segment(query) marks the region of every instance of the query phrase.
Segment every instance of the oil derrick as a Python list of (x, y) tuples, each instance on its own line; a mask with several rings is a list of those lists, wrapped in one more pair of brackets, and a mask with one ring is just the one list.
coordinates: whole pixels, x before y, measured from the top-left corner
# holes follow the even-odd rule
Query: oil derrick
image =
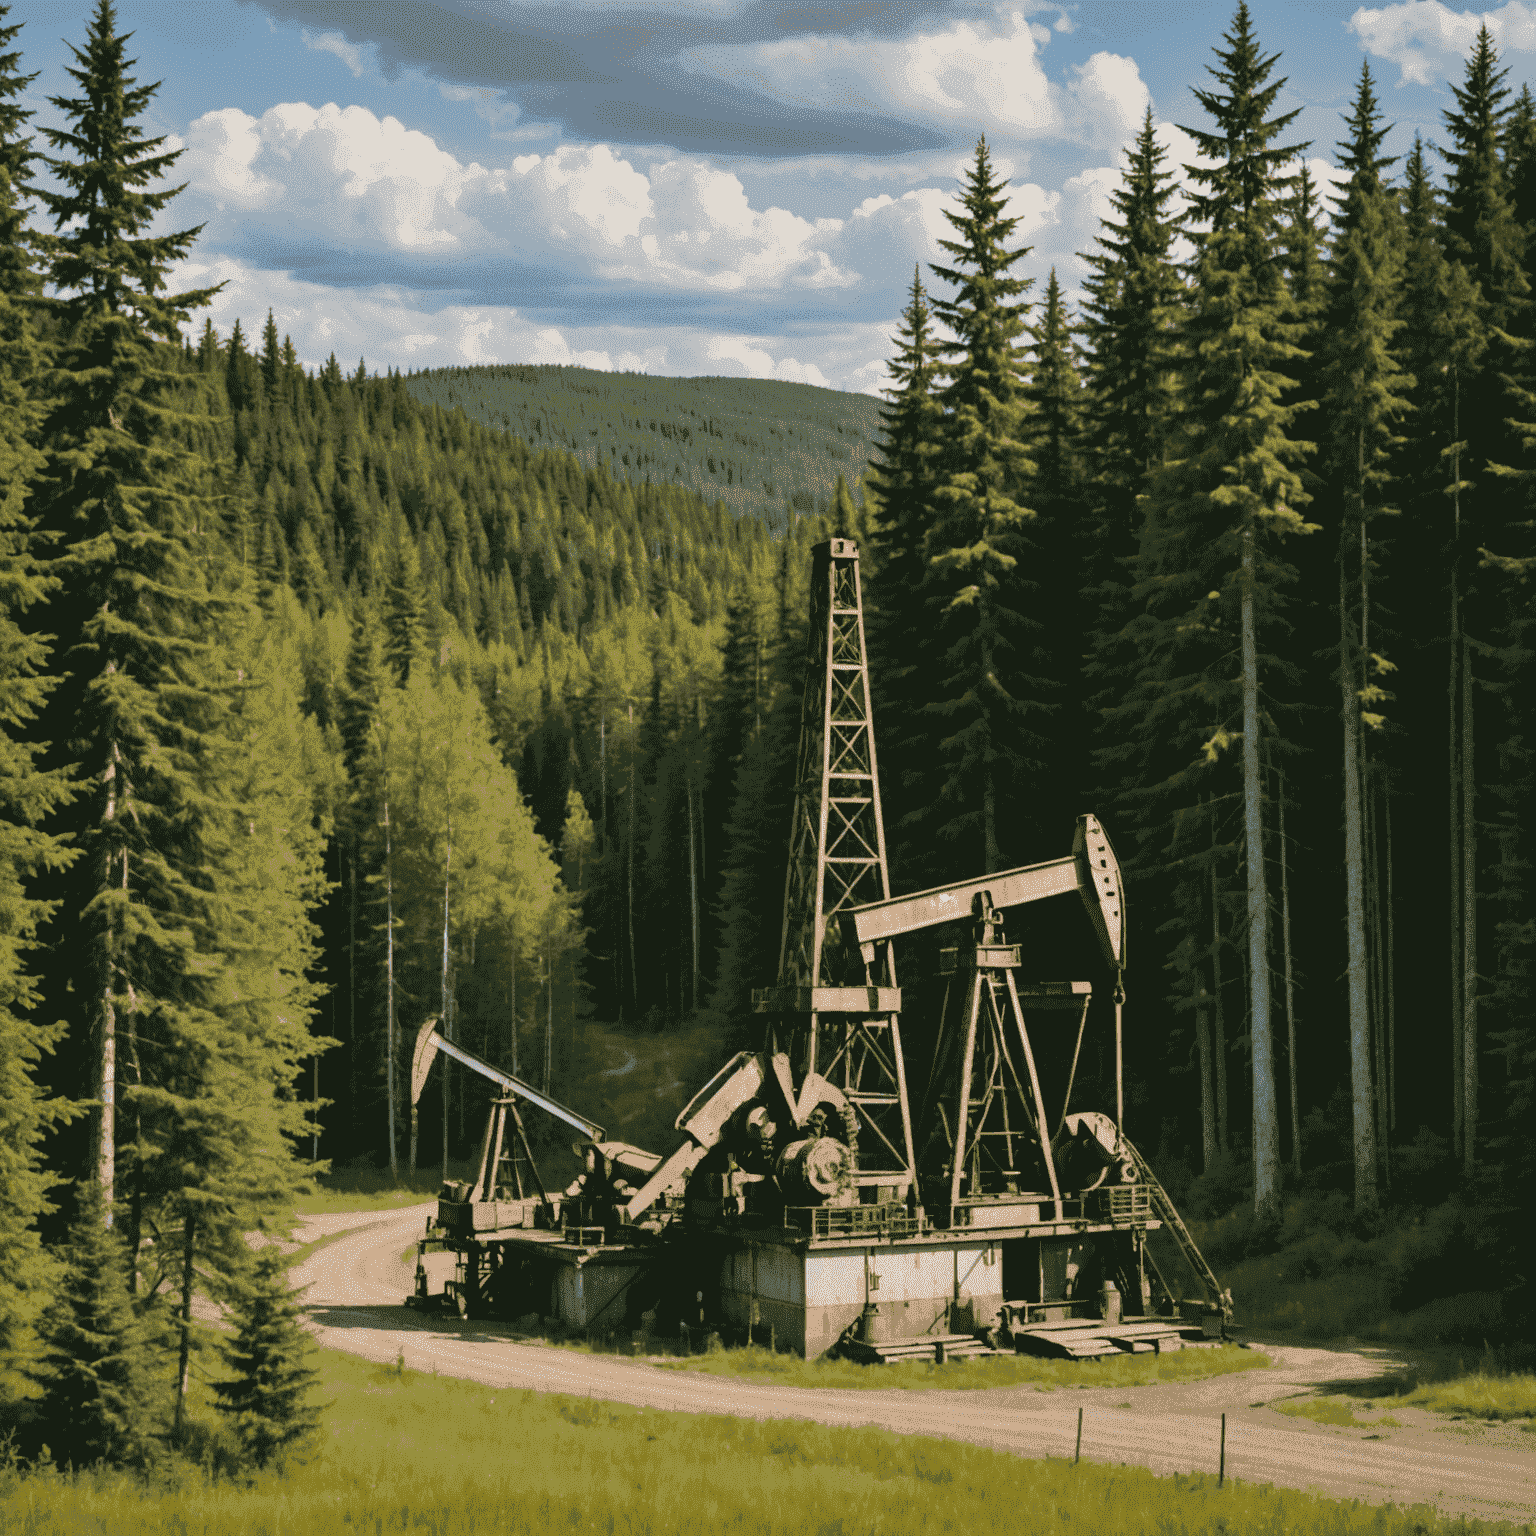
[(866, 651), (857, 547), (851, 540), (833, 539), (813, 549), (810, 623), (777, 986), (753, 993), (756, 1010), (769, 1016), (767, 1050), (786, 1051), (801, 1082), (818, 1075), (837, 1086), (850, 1106), (860, 1200), (876, 1204), (907, 1200), (916, 1179), (912, 1129), (899, 1020), (901, 1002), (892, 947), (888, 943), (870, 960), (845, 947), (839, 915), (890, 894)]

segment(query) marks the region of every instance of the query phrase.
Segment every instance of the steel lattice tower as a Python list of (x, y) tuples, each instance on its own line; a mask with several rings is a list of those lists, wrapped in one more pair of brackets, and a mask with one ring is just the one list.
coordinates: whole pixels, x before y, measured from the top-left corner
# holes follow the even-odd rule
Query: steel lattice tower
[(851, 540), (833, 539), (814, 548), (806, 674), (776, 988), (753, 994), (758, 1010), (770, 1014), (770, 1048), (787, 1049), (797, 1074), (819, 1073), (839, 1088), (858, 1114), (858, 1185), (892, 1199), (905, 1199), (916, 1177), (911, 1122), (899, 1023), (900, 998), (890, 943), (870, 963), (845, 946), (837, 915), (857, 905), (887, 899), (890, 893), (865, 641), (857, 546)]

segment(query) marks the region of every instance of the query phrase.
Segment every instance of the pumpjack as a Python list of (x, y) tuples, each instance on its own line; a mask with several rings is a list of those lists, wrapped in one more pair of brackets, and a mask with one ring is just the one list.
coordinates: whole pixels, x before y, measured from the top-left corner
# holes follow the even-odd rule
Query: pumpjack
[[(422, 1246), (456, 1253), (455, 1275), (435, 1297), (420, 1259), (413, 1305), (451, 1304), (463, 1314), (551, 1312), (569, 1328), (608, 1333), (642, 1320), (762, 1339), (811, 1357), (835, 1349), (865, 1361), (1021, 1349), (1076, 1358), (1183, 1347), (1222, 1338), (1232, 1321), (1231, 1301), (1124, 1127), (1123, 1034), (1128, 931), (1121, 874), (1108, 834), (1093, 814), (1078, 816), (1069, 853), (1051, 860), (893, 898), (889, 884), (856, 545), (834, 538), (813, 550), (811, 617), (777, 981), (752, 995), (763, 1029), (761, 1049), (732, 1057), (677, 1115), (681, 1144), (664, 1156), (606, 1138), (603, 1127), (423, 1026), (412, 1065), (413, 1104), (439, 1052), (497, 1084), (474, 1182), (446, 1185)], [(1005, 934), (1035, 903), (1076, 895), (1088, 918), (1113, 1006), (1114, 1111), (1075, 1105), (1094, 982), (1034, 980), (1023, 943)], [(913, 1080), (905, 1049), (896, 944), (944, 928), (966, 939), (940, 951), (938, 1016), (918, 1021), (929, 1061)], [(582, 1174), (559, 1194), (541, 1182), (518, 1106), (532, 1106), (578, 1132)], [(1181, 1266), (1166, 1279), (1154, 1247)]]

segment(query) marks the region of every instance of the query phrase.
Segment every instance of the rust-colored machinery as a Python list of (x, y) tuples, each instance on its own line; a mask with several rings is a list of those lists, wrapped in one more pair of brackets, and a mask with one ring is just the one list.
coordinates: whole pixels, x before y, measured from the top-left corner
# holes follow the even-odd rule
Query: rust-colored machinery
[[(444, 1052), (498, 1084), (473, 1185), (447, 1187), (425, 1243), (457, 1253), (456, 1275), (440, 1296), (464, 1313), (555, 1314), (570, 1329), (608, 1333), (641, 1320), (765, 1340), (810, 1356), (836, 1349), (870, 1360), (1020, 1348), (1078, 1357), (1179, 1347), (1223, 1336), (1232, 1306), (1146, 1163), (1123, 1134), (1122, 1010), (1127, 928), (1118, 866), (1107, 834), (1093, 815), (1079, 816), (1070, 854), (1050, 861), (896, 898), (889, 891), (856, 546), (836, 538), (814, 550), (809, 650), (777, 984), (753, 995), (765, 1029), (762, 1050), (737, 1054), (690, 1101), (675, 1121), (683, 1142), (667, 1156), (606, 1140), (602, 1127), (423, 1027), (411, 1076), (415, 1100), (435, 1052)], [(1076, 895), (1085, 907), (1114, 1004), (1114, 1111), (1073, 1106), (1094, 984), (1029, 978), (1023, 944), (1007, 939), (1003, 924), (1051, 897)], [(909, 1088), (896, 943), (956, 923), (969, 925), (968, 941), (941, 952), (944, 1004), (922, 1031), (928, 1064)], [(559, 1196), (543, 1188), (520, 1117), (519, 1102), (536, 1106), (579, 1132), (584, 1172)], [(1182, 1254), (1194, 1281), (1182, 1297), (1160, 1274), (1148, 1240), (1161, 1232)], [(416, 1304), (431, 1304), (425, 1267), (419, 1263)]]

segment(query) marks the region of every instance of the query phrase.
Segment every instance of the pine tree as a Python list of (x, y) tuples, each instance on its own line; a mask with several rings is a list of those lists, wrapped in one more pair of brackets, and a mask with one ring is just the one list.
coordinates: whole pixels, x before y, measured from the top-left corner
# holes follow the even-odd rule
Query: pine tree
[(104, 1462), (113, 1465), (140, 1465), (153, 1455), (148, 1394), (152, 1355), (148, 1330), (136, 1314), (129, 1291), (128, 1256), (123, 1240), (106, 1224), (100, 1184), (88, 1178), (78, 1186), (78, 1212), (72, 1225), (62, 1280), (40, 1323), (44, 1351), (33, 1373), (39, 1393), (39, 1429), (56, 1462), (81, 1468)]
[[(1086, 472), (1083, 437), (1085, 398), (1077, 330), (1066, 307), (1053, 266), (1037, 322), (1030, 333), (1033, 362), (1026, 392), (1036, 471), (1030, 496), (1037, 516), (1029, 534), (1033, 560), (1043, 573), (1035, 615), (1045, 627), (1036, 665), (1055, 699), (1050, 744), (1039, 779), (1040, 793), (1054, 818), (1065, 819), (1065, 810), (1081, 792), (1087, 773), (1087, 750), (1076, 698), (1088, 628), (1082, 621), (1083, 549), (1088, 532), (1085, 507)], [(1039, 829), (1049, 839), (1049, 825)]]
[(35, 76), (18, 74), (19, 53), (8, 51), (21, 29), (3, 25), (9, 7), (0, 7), (0, 1362), (0, 1400), (16, 1385), (11, 1374), (31, 1350), (30, 1329), (50, 1288), (54, 1268), (41, 1246), (36, 1221), (52, 1209), (39, 1142), (65, 1111), (34, 1079), (41, 1057), (55, 1048), (63, 1031), (26, 1017), (38, 1000), (37, 982), (27, 964), (39, 923), (49, 909), (33, 895), (32, 885), (40, 870), (67, 861), (60, 841), (41, 832), (39, 824), (69, 793), (63, 774), (39, 769), (39, 750), (23, 736), (46, 699), (48, 647), (25, 617), (58, 586), (36, 547), (28, 491), (45, 463), (35, 444), (41, 416), (31, 393), (44, 358), (23, 306), (40, 287), (25, 237), (26, 206), (20, 192), (32, 154), (18, 97)]
[(314, 1349), (288, 1281), (288, 1265), (276, 1244), (259, 1249), (236, 1285), (227, 1315), (235, 1334), (223, 1347), (232, 1376), (214, 1383), (216, 1407), (228, 1425), (245, 1461), (260, 1469), (282, 1461), (316, 1432), (322, 1412), (311, 1400), (319, 1372), (309, 1363)]
[(42, 433), (50, 464), (38, 498), (45, 524), (61, 542), (57, 568), (63, 585), (45, 620), (61, 636), (57, 654), (68, 672), (45, 714), (45, 734), (78, 761), (91, 790), (77, 799), (67, 825), (78, 851), (77, 877), (61, 891), (60, 936), (80, 984), (68, 1001), (76, 1040), (95, 1058), (88, 1094), (102, 1106), (94, 1115), (92, 1166), (110, 1216), (114, 1182), (118, 1021), (127, 1018), (129, 1068), (136, 1076), (140, 994), (160, 1023), (201, 987), (201, 965), (187, 923), (203, 906), (190, 872), (202, 862), (197, 830), (206, 819), (197, 769), (204, 756), (201, 718), (215, 703), (194, 679), (208, 604), (188, 543), (206, 485), (206, 469), (166, 431), (177, 410), (175, 360), (156, 349), (154, 337), (174, 338), (191, 309), (209, 302), (213, 290), (166, 294), (165, 273), (191, 247), (196, 230), (156, 236), (143, 233), (177, 189), (148, 190), (176, 160), (136, 126), (156, 90), (129, 79), (110, 0), (99, 0), (86, 45), (69, 72), (84, 94), (52, 99), (72, 126), (44, 131), (51, 145), (75, 158), (43, 158), (61, 188), (37, 193), (60, 234), (41, 237), (55, 294), (47, 306), (60, 336)]
[(1385, 500), (1391, 454), (1401, 441), (1397, 426), (1407, 410), (1407, 384), (1396, 357), (1403, 243), (1394, 196), (1383, 184), (1382, 173), (1393, 161), (1378, 152), (1389, 128), (1381, 123), (1368, 65), (1363, 65), (1346, 141), (1340, 145), (1340, 164), (1351, 176), (1339, 209), (1330, 261), (1332, 283), (1324, 328), (1323, 413), (1326, 424), (1327, 509), (1338, 517), (1338, 679), (1341, 690), (1350, 1061), (1354, 1120), (1355, 1201), (1362, 1210), (1376, 1205), (1378, 1170), (1378, 1093), (1384, 1100), (1386, 1085), (1375, 1080), (1372, 1048), (1385, 1020), (1372, 1018), (1367, 959), (1367, 861), (1365, 841), (1365, 750), (1361, 732), (1380, 727), (1386, 694), (1380, 680), (1388, 667), (1370, 636), (1370, 586), (1376, 563), (1370, 548), (1373, 520), (1395, 510)]
[[(1171, 207), (1175, 192), (1149, 109), (1130, 153), (1122, 184), (1111, 196), (1112, 212), (1087, 259), (1092, 270), (1084, 312), (1088, 357), (1084, 459), (1089, 467), (1092, 510), (1083, 563), (1083, 599), (1089, 636), (1086, 676), (1096, 723), (1093, 778), (1095, 804), (1110, 804), (1112, 792), (1137, 778), (1145, 739), (1116, 727), (1107, 712), (1132, 684), (1142, 665), (1139, 643), (1131, 638), (1132, 591), (1148, 493), (1166, 452), (1178, 409), (1179, 334), (1184, 316), (1184, 283), (1170, 255), (1177, 230)], [(1187, 943), (1174, 954), (1189, 963), (1203, 947)], [(1210, 1156), (1215, 1156), (1214, 1093), (1207, 1139)], [(1199, 987), (1188, 970), (1181, 989), (1198, 996)]]
[(1464, 264), (1447, 259), (1441, 243), (1440, 208), (1426, 168), (1422, 144), (1417, 138), (1406, 162), (1402, 353), (1405, 369), (1413, 378), (1410, 413), (1395, 468), (1404, 509), (1392, 559), (1395, 607), (1413, 626), (1417, 641), (1397, 679), (1398, 713), (1409, 739), (1446, 741), (1445, 757), (1417, 751), (1404, 763), (1404, 791), (1418, 820), (1445, 824), (1447, 863), (1434, 883), (1444, 901), (1442, 931), (1448, 935), (1445, 981), (1448, 992), (1452, 1149), (1460, 1156), (1466, 1029), (1463, 786), (1459, 770), (1463, 695), (1462, 616), (1467, 539), (1462, 523), (1472, 489), (1467, 388), (1484, 370), (1488, 338), (1480, 312), (1480, 296)]
[(1480, 28), (1461, 86), (1452, 85), (1456, 109), (1443, 114), (1451, 144), (1443, 153), (1450, 169), (1444, 212), (1444, 239), (1451, 263), (1464, 267), (1477, 295), (1482, 349), (1455, 378), (1458, 453), (1453, 511), (1450, 755), (1452, 759), (1453, 841), (1460, 851), (1460, 990), (1461, 1078), (1459, 1143), (1464, 1169), (1470, 1176), (1477, 1159), (1482, 1041), (1479, 1020), (1479, 944), (1484, 923), (1478, 892), (1487, 881), (1479, 838), (1478, 793), (1491, 782), (1485, 765), (1480, 772), (1475, 751), (1476, 700), (1481, 690), (1476, 659), (1496, 637), (1469, 632), (1468, 622), (1497, 612), (1496, 581), (1482, 581), (1471, 550), (1504, 543), (1504, 526), (1525, 517), (1493, 465), (1516, 463), (1520, 449), (1510, 426), (1519, 404), (1509, 396), (1523, 357), (1514, 337), (1530, 324), (1530, 285), (1525, 273), (1525, 233), (1517, 221), (1503, 150), (1511, 115), (1508, 90), (1487, 25)]
[(270, 308), (263, 331), (260, 365), (265, 400), (269, 409), (275, 408), (278, 401), (282, 376), (282, 363), (275, 320), (273, 313)]
[(403, 686), (409, 680), (413, 664), (423, 651), (423, 629), (426, 607), (426, 599), (417, 547), (402, 518), (396, 528), (387, 581), (382, 602), (382, 620), (385, 633), (383, 647), (397, 683)]
[[(1246, 4), (1240, 4), (1211, 72), (1220, 89), (1195, 92), (1216, 126), (1190, 131), (1207, 165), (1191, 166), (1193, 215), (1199, 222), (1185, 384), (1187, 409), (1152, 494), (1135, 598), (1148, 606), (1128, 633), (1146, 652), (1141, 678), (1116, 716), (1136, 718), (1166, 746), (1171, 773), (1159, 789), (1164, 827), (1178, 827), (1180, 800), (1185, 821), (1227, 747), (1240, 743), (1240, 785), (1247, 883), (1245, 907), (1253, 1078), (1255, 1209), (1265, 1223), (1277, 1220), (1280, 1176), (1278, 1102), (1274, 1080), (1261, 750), (1267, 711), (1258, 638), (1277, 624), (1278, 590), (1291, 574), (1275, 552), (1283, 537), (1306, 530), (1297, 508), (1306, 498), (1295, 466), (1307, 447), (1290, 436), (1298, 408), (1285, 400), (1294, 383), (1284, 370), (1298, 359), (1276, 233), (1281, 201), (1294, 184), (1283, 172), (1303, 147), (1275, 143), (1296, 113), (1268, 116), (1285, 81), (1268, 79), (1278, 56), (1261, 55)], [(1268, 674), (1284, 673), (1266, 651)]]
[[(1137, 505), (1161, 460), (1176, 407), (1177, 339), (1184, 297), (1182, 280), (1170, 254), (1178, 226), (1170, 209), (1177, 193), (1149, 109), (1129, 156), (1122, 184), (1110, 197), (1116, 218), (1106, 220), (1094, 251), (1086, 257), (1091, 269), (1083, 327), (1089, 351), (1089, 453), (1105, 533), (1093, 542), (1110, 547), (1109, 561), (1133, 557), (1139, 532)], [(1100, 580), (1115, 578), (1116, 566), (1100, 562)]]
[(921, 621), (934, 640), (912, 677), (923, 710), (934, 722), (940, 762), (934, 794), (908, 815), (932, 838), (951, 845), (964, 838), (974, 851), (960, 855), (962, 868), (1000, 869), (1006, 837), (1009, 855), (1018, 856), (1013, 820), (999, 815), (999, 795), (1005, 783), (1014, 798), (1038, 778), (1048, 749), (1045, 715), (1054, 706), (1036, 669), (1042, 626), (1029, 613), (1030, 599), (1050, 572), (1022, 569), (1033, 511), (1021, 503), (1036, 469), (1027, 450), (1021, 340), (1026, 331), (1022, 298), (1031, 284), (1011, 272), (1030, 248), (1007, 249), (1018, 220), (1004, 215), (1006, 184), (995, 178), (988, 146), (982, 138), (959, 197), (960, 211), (945, 213), (959, 238), (938, 242), (958, 265), (932, 268), (956, 293), (933, 306), (956, 339), (940, 348), (949, 358), (943, 372), (944, 447), (935, 488)]
[(925, 737), (933, 730), (914, 682), (925, 637), (911, 617), (922, 610), (921, 590), (927, 574), (926, 538), (934, 516), (943, 413), (935, 392), (940, 360), (931, 307), (917, 270), (896, 338), (881, 410), (882, 430), (866, 482), (875, 502), (874, 540), (879, 577), (864, 582), (867, 637), (885, 807), (893, 879), (907, 879), (903, 861), (905, 838), (897, 831), (922, 803), (927, 786)]

